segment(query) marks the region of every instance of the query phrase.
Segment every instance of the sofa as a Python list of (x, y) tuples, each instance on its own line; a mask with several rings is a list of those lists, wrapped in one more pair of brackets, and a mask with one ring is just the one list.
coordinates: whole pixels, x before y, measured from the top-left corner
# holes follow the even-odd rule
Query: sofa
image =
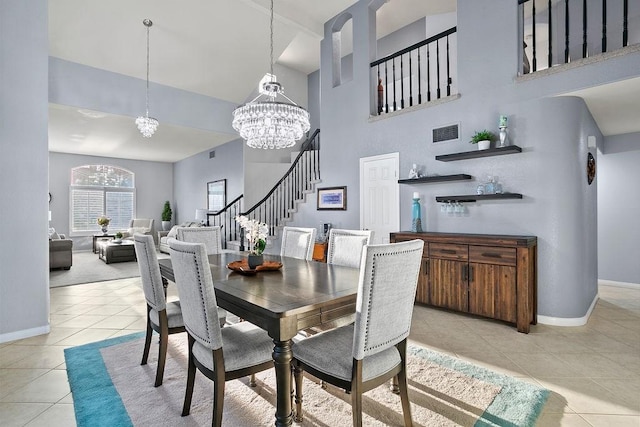
[(50, 236), (49, 243), (49, 262), (50, 270), (55, 269), (62, 268), (66, 270), (70, 269), (72, 265), (72, 252), (73, 242), (71, 239), (67, 239), (65, 235), (53, 232)]
[(124, 239), (133, 240), (133, 236), (135, 233), (146, 234), (151, 234), (154, 222), (154, 219), (149, 219), (143, 218), (141, 219), (132, 219), (129, 224), (129, 227), (126, 231), (122, 232)]
[(168, 238), (176, 238), (177, 232), (177, 227), (200, 227), (204, 225), (200, 222), (194, 221), (190, 221), (174, 226), (168, 231), (158, 231), (158, 247), (160, 252), (164, 253), (169, 254), (169, 246), (167, 242)]

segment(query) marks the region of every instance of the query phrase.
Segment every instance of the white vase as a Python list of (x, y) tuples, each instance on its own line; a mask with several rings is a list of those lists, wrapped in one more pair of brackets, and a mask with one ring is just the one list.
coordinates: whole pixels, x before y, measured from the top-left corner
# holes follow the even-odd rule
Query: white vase
[(480, 140), (482, 141), (478, 141), (478, 149), (481, 150), (485, 150), (490, 148), (491, 141), (489, 140)]
[(163, 231), (166, 231), (170, 230), (171, 226), (171, 221), (162, 221), (162, 227)]

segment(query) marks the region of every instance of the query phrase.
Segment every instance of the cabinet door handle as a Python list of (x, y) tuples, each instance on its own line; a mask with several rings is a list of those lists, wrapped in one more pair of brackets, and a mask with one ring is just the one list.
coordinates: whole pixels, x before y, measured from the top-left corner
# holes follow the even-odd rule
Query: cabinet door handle
[(468, 268), (469, 269), (468, 278), (469, 282), (473, 282), (474, 273), (473, 268), (473, 266), (469, 265)]
[(447, 249), (441, 249), (442, 254), (443, 253), (450, 254), (456, 254), (456, 251), (455, 250)]
[(428, 259), (424, 261), (425, 269), (424, 267), (425, 275), (427, 275), (428, 277), (429, 273), (429, 266), (430, 264)]
[(481, 256), (495, 258), (500, 258), (502, 257), (501, 254), (497, 253), (494, 253), (486, 252), (481, 254), (483, 255)]
[(468, 279), (469, 271), (469, 267), (468, 265), (464, 265), (462, 268), (462, 276), (463, 281), (467, 281)]

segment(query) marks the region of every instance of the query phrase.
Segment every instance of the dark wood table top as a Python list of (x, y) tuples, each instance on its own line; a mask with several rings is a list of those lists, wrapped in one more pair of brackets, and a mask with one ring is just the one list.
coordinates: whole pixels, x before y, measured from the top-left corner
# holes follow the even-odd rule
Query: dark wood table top
[[(283, 266), (280, 270), (259, 272), (254, 275), (245, 275), (231, 270), (226, 266), (230, 262), (243, 259), (246, 255), (235, 253), (225, 253), (208, 256), (219, 306), (266, 329), (274, 339), (284, 340), (292, 338), (298, 330), (328, 322), (354, 311), (359, 277), (358, 269), (291, 258), (265, 255), (265, 260), (282, 262)], [(163, 259), (159, 261), (162, 276), (174, 282), (171, 259)]]

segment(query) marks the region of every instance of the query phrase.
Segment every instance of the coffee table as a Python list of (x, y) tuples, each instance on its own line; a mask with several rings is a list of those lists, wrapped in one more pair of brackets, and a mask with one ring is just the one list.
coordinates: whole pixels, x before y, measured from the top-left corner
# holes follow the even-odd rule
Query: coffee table
[(97, 242), (106, 240), (110, 240), (114, 238), (115, 238), (115, 234), (100, 234), (98, 235), (93, 235), (93, 240), (92, 247), (93, 253), (98, 253), (98, 251)]
[(119, 243), (113, 243), (113, 241), (99, 241), (97, 244), (99, 258), (107, 264), (121, 262), (136, 261), (135, 247), (133, 241), (126, 240)]

